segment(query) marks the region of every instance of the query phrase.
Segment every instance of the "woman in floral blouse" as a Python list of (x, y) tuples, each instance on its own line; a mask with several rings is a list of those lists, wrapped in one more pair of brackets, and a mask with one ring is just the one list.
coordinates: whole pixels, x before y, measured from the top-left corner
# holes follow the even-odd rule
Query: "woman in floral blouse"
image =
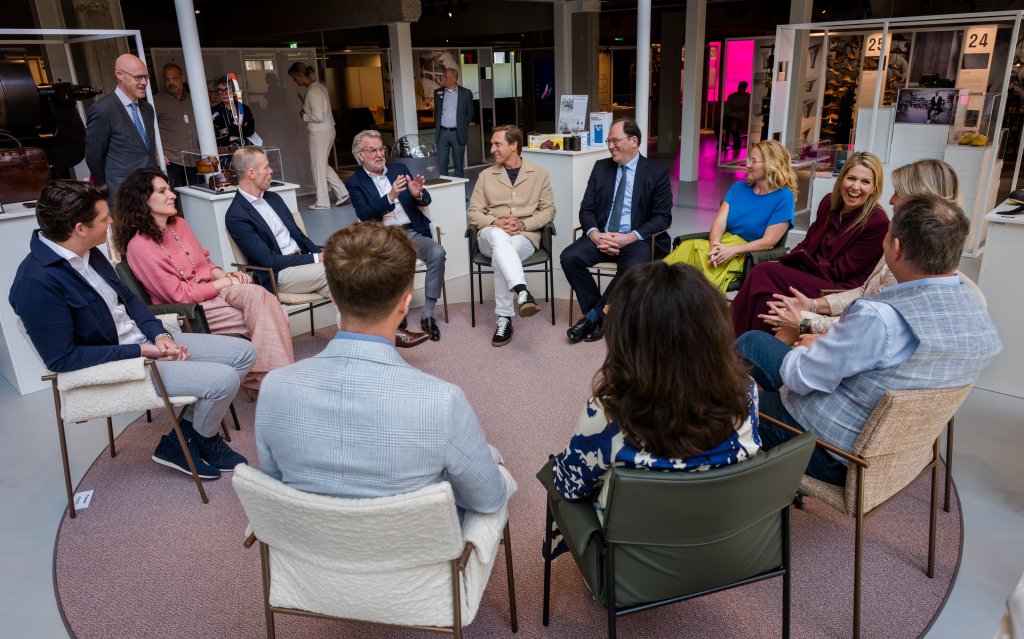
[(757, 390), (734, 349), (728, 302), (696, 268), (657, 261), (629, 269), (610, 297), (605, 336), (608, 351), (603, 366), (595, 377), (592, 396), (581, 413), (576, 432), (563, 452), (553, 460), (554, 487), (568, 500), (596, 499), (603, 504), (601, 489), (605, 474), (611, 466), (667, 471), (701, 471), (747, 460), (761, 448), (757, 428)]

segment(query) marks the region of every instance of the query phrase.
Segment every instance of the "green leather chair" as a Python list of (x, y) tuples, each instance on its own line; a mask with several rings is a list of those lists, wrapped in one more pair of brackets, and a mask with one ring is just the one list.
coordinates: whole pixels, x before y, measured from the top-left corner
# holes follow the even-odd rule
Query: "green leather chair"
[(185, 332), (204, 333), (210, 333), (204, 310), (199, 303), (179, 303), (154, 305), (148, 292), (132, 271), (126, 260), (123, 259), (115, 265), (115, 270), (118, 277), (155, 315), (164, 314), (174, 314), (184, 316), (186, 321)]
[(591, 501), (567, 502), (554, 488), (550, 462), (537, 475), (548, 491), (546, 518), (543, 623), (548, 626), (549, 616), (551, 555), (553, 542), (552, 521), (556, 524), (591, 593), (607, 611), (608, 637), (615, 639), (617, 617), (779, 576), (783, 578), (783, 637), (789, 637), (790, 613), (790, 507), (814, 447), (814, 437), (807, 432), (739, 464), (708, 471), (681, 473), (612, 468), (605, 480), (609, 483), (604, 522), (600, 521)]
[[(541, 246), (529, 257), (523, 261), (524, 273), (544, 273), (545, 301), (551, 305), (551, 323), (555, 324), (554, 281), (552, 236), (556, 234), (554, 223), (550, 222), (540, 230), (541, 232)], [(471, 312), (471, 326), (475, 328), (475, 307), (474, 298), (479, 297), (478, 303), (483, 304), (483, 291), (482, 278), (483, 274), (493, 272), (491, 259), (480, 251), (477, 240), (478, 231), (475, 225), (468, 223), (465, 235), (468, 242), (471, 294), (470, 298)]]
[[(777, 260), (788, 252), (786, 245), (789, 231), (787, 231), (772, 249), (747, 253), (742, 272), (740, 276), (728, 284), (727, 292), (738, 291), (754, 266), (761, 262)], [(672, 245), (673, 250), (679, 246), (683, 241), (700, 239), (709, 240), (709, 232), (701, 232), (681, 235), (674, 238)]]

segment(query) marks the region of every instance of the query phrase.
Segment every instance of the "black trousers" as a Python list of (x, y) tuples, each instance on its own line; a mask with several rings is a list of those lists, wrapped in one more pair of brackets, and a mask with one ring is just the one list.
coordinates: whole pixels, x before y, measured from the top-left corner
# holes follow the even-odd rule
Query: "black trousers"
[[(621, 249), (618, 256), (612, 256), (600, 251), (589, 237), (584, 236), (578, 239), (561, 252), (560, 261), (563, 272), (578, 299), (581, 310), (584, 314), (596, 307), (603, 318), (603, 308), (620, 275), (634, 266), (650, 261), (651, 255), (650, 238), (634, 242)], [(604, 294), (600, 293), (596, 282), (588, 268), (594, 264), (607, 261), (617, 262), (619, 266), (618, 271), (606, 288)]]

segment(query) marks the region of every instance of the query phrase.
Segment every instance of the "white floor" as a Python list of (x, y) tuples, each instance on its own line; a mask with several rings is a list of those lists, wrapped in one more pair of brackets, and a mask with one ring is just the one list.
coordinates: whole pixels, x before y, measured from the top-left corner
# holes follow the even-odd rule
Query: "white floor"
[[(934, 639), (990, 638), (1003, 611), (1005, 598), (1024, 570), (1024, 463), (1024, 400), (975, 389), (957, 416), (954, 475), (963, 504), (965, 535), (962, 566), (948, 604), (927, 636)], [(52, 557), (56, 529), (66, 505), (51, 395), (45, 391), (22, 397), (0, 377), (0, 543), (0, 609), (1, 637), (53, 639), (68, 637), (54, 596)], [(680, 185), (671, 234), (708, 229), (714, 214), (715, 193), (724, 193), (733, 178), (726, 174), (716, 180)], [(76, 483), (106, 445), (105, 429), (100, 421), (68, 429), (72, 474)], [(961, 269), (976, 277), (978, 261), (965, 259)], [(526, 623), (538, 623), (539, 611), (525, 611)], [(921, 522), (922, 542), (927, 536), (927, 522)], [(119, 429), (128, 421), (121, 419)]]

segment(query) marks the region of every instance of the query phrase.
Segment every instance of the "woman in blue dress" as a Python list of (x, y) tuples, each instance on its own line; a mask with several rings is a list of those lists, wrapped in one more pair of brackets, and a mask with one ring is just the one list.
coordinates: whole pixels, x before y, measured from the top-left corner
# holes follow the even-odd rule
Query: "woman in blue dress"
[(565, 450), (553, 459), (554, 487), (568, 500), (596, 499), (603, 504), (601, 489), (605, 473), (613, 466), (664, 471), (699, 471), (745, 461), (761, 448), (757, 428), (757, 390), (735, 350), (727, 301), (698, 270), (688, 266), (657, 261), (628, 270), (609, 299), (605, 335), (607, 356), (594, 381), (593, 394), (582, 411), (577, 428)]
[(665, 262), (689, 264), (702, 271), (709, 280), (724, 293), (730, 283), (742, 274), (746, 253), (773, 248), (793, 224), (797, 189), (797, 181), (788, 151), (776, 140), (755, 142), (747, 157), (745, 180), (733, 184), (723, 199), (706, 239), (685, 240), (665, 258)]

